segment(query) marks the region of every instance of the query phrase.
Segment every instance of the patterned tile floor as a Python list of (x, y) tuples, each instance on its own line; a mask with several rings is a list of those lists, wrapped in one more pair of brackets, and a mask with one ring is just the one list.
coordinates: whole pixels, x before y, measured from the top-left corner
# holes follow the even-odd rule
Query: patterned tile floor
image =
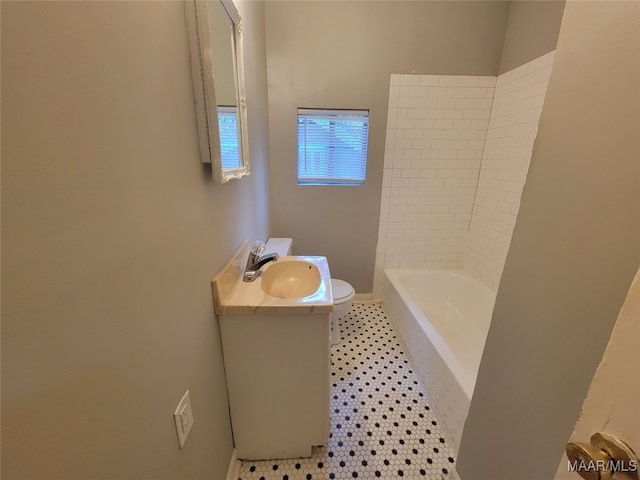
[(331, 432), (327, 446), (314, 448), (312, 458), (242, 462), (239, 480), (365, 479), (394, 478), (441, 480), (448, 479), (454, 464), (454, 459), (443, 433), (429, 406), (422, 386), (414, 374), (382, 304), (354, 304), (348, 315), (342, 319), (340, 344), (331, 347)]

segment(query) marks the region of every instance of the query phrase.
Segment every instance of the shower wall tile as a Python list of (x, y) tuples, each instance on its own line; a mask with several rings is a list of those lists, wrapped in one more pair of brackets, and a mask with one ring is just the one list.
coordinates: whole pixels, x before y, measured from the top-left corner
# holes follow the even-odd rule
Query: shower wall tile
[(464, 261), (463, 250), (471, 218), (487, 129), (489, 124), (496, 77), (416, 75), (391, 75), (391, 81), (381, 205), (381, 213), (374, 285), (374, 291), (379, 291), (382, 268), (462, 268)]
[(554, 56), (552, 52), (499, 76), (391, 75), (378, 242), (374, 280), (374, 297), (381, 293), (383, 268), (463, 268), (493, 289), (497, 289), (508, 250), (526, 176)]
[(497, 290), (508, 251), (526, 177), (553, 62), (554, 51), (498, 77), (482, 160), (482, 164), (469, 231), (465, 246), (465, 258), (464, 268), (488, 286)]

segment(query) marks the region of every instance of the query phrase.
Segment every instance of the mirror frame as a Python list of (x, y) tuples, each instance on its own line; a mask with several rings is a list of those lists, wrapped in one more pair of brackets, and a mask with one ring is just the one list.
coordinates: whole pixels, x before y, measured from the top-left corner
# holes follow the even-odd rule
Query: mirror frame
[(208, 2), (199, 0), (185, 0), (185, 9), (191, 57), (192, 78), (201, 156), (202, 163), (212, 164), (212, 175), (216, 183), (225, 183), (232, 179), (240, 178), (250, 174), (250, 163), (248, 139), (246, 95), (241, 18), (232, 0), (208, 0), (220, 2), (227, 13), (233, 26), (235, 70), (238, 106), (237, 113), (240, 159), (241, 167), (222, 169), (222, 161), (214, 77), (211, 34), (208, 20), (209, 14)]

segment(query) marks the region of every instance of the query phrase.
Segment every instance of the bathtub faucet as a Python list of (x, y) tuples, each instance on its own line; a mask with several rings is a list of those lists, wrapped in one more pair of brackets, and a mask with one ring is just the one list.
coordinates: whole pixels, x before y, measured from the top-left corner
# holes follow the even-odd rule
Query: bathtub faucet
[(259, 241), (254, 242), (250, 250), (243, 276), (243, 281), (248, 282), (254, 281), (258, 276), (260, 269), (266, 264), (272, 261), (277, 261), (279, 257), (278, 253), (269, 253), (262, 255), (265, 249), (265, 242)]

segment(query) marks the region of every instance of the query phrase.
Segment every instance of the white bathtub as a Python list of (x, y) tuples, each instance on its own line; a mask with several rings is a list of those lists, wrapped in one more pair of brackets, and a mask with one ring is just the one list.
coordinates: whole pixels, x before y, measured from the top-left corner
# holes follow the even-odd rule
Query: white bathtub
[(403, 270), (385, 270), (382, 297), (388, 312), (399, 333), (401, 341), (430, 398), (432, 407), (449, 441), (452, 450), (457, 454), (474, 387), (495, 301), (495, 292), (464, 272), (457, 270)]

